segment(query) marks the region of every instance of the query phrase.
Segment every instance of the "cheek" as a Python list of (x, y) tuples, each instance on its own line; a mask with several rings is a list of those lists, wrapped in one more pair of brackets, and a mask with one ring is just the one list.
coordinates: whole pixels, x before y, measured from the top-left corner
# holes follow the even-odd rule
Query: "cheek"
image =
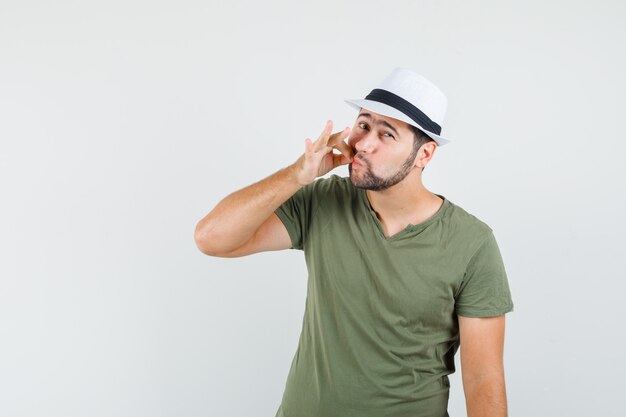
[(378, 169), (383, 174), (391, 174), (397, 171), (401, 165), (405, 162), (406, 158), (405, 156), (399, 153), (391, 153), (384, 156), (380, 161)]

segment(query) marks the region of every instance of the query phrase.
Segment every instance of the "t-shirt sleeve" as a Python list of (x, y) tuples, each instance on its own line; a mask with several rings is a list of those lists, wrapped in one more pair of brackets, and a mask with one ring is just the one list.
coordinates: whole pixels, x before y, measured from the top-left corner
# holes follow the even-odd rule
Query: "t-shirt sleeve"
[(492, 231), (490, 231), (469, 261), (463, 279), (456, 297), (455, 308), (457, 315), (469, 317), (483, 317), (498, 316), (513, 311), (513, 305), (506, 271), (496, 239)]
[(314, 209), (313, 205), (315, 201), (313, 194), (316, 181), (315, 181), (301, 188), (274, 211), (286, 228), (291, 239), (292, 249), (304, 250), (304, 243), (309, 227), (310, 221), (312, 217)]

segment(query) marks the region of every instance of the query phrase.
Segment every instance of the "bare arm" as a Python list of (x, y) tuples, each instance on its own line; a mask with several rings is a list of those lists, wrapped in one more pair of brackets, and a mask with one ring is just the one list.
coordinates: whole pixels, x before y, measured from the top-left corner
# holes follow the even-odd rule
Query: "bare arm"
[(459, 322), (462, 376), (468, 417), (480, 417), (484, 416), (501, 417), (507, 417), (507, 405), (503, 363), (505, 315), (494, 317), (471, 318), (459, 316)]
[[(216, 207), (197, 223), (194, 236), (196, 244), (203, 253), (214, 256), (246, 254), (263, 250), (269, 250), (282, 247), (274, 240), (282, 238), (271, 233), (277, 223), (273, 220), (274, 227), (265, 227), (266, 235), (259, 239), (253, 249), (251, 243), (263, 224), (268, 224), (275, 210), (302, 187), (337, 166), (349, 163), (352, 156), (351, 150), (343, 140), (349, 129), (330, 135), (332, 122), (328, 121), (324, 130), (316, 142), (312, 143), (309, 138), (305, 142), (305, 153), (293, 164), (276, 172), (262, 180), (230, 194), (220, 201)], [(331, 150), (335, 147), (344, 154), (334, 154)], [(249, 246), (247, 250), (237, 251), (245, 245)]]
[(194, 239), (199, 249), (204, 253), (209, 254), (227, 253), (238, 248), (247, 242), (261, 225), (280, 205), (302, 187), (295, 176), (295, 165), (291, 165), (262, 180), (233, 193), (222, 199), (216, 207), (197, 223)]

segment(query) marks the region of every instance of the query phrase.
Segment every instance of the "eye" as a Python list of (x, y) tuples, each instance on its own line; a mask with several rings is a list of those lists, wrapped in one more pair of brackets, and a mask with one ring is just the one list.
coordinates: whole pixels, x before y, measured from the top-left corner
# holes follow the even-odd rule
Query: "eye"
[[(363, 124), (363, 126), (367, 126), (367, 124), (363, 122), (359, 122), (361, 123), (358, 123), (358, 127), (362, 129), (366, 129), (361, 127)], [(389, 135), (389, 137), (393, 138), (395, 141), (395, 137), (391, 134), (388, 132), (384, 132), (384, 134)]]

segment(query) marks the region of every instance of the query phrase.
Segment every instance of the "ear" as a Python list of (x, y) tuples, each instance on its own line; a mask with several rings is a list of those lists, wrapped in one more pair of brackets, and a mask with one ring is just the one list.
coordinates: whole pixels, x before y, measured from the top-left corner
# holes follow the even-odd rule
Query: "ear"
[(431, 141), (422, 145), (418, 151), (414, 164), (414, 166), (418, 167), (423, 169), (428, 163), (434, 155), (436, 150), (437, 146), (436, 142)]

